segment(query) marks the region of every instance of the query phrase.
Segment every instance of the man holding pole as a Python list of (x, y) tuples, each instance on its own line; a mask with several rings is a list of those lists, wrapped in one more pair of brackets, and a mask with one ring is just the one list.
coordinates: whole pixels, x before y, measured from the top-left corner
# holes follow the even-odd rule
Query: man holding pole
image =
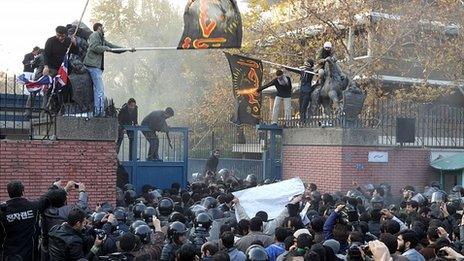
[(309, 72), (313, 71), (314, 62), (312, 59), (308, 59), (304, 64), (304, 68), (294, 68), (286, 66), (284, 68), (289, 71), (300, 74), (300, 87), (299, 106), (300, 120), (303, 124), (306, 120), (308, 108), (310, 104), (311, 94), (313, 90), (312, 85), (313, 74)]
[[(102, 75), (104, 68), (104, 51), (111, 51), (112, 48), (120, 48), (120, 47), (110, 43), (105, 40), (104, 35), (104, 26), (100, 23), (94, 23), (93, 28), (94, 32), (90, 36), (88, 41), (89, 45), (86, 55), (84, 59), (84, 64), (86, 65), (93, 82), (94, 94), (94, 117), (104, 117), (104, 88), (103, 84)], [(111, 52), (120, 53), (125, 51), (113, 51)], [(134, 52), (134, 49), (130, 50)]]
[(259, 92), (271, 86), (276, 86), (277, 92), (274, 102), (273, 110), (272, 115), (272, 124), (277, 124), (278, 117), (280, 109), (280, 105), (283, 101), (284, 105), (284, 109), (285, 121), (291, 120), (291, 103), (292, 85), (290, 77), (284, 75), (283, 71), (279, 69), (276, 72), (276, 78), (267, 84), (264, 85), (257, 90)]

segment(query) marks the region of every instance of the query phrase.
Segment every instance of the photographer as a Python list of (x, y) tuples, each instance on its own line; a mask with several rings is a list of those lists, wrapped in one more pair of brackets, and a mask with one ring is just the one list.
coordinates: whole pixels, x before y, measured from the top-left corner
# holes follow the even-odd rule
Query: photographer
[(73, 206), (67, 205), (67, 196), (69, 192), (75, 189), (79, 191), (79, 200), (76, 206), (82, 209), (87, 208), (88, 204), (88, 196), (85, 190), (85, 185), (82, 183), (77, 183), (73, 181), (69, 181), (65, 187), (61, 189), (61, 182), (57, 181), (47, 194), (50, 201), (51, 206), (44, 211), (41, 217), (42, 218), (41, 229), (42, 234), (41, 251), (41, 260), (45, 261), (50, 259), (48, 251), (48, 247), (49, 239), (48, 234), (51, 228), (56, 225), (60, 225), (67, 220), (69, 213)]
[(348, 225), (340, 223), (336, 224), (340, 216), (342, 211), (346, 205), (342, 204), (337, 206), (335, 210), (329, 216), (324, 224), (323, 228), (324, 240), (335, 239), (340, 242), (340, 252), (345, 254), (349, 247), (347, 242), (348, 236), (348, 228), (347, 230)]
[(88, 253), (86, 253), (87, 241), (82, 232), (86, 224), (85, 222), (86, 213), (82, 210), (78, 208), (75, 208), (70, 211), (66, 222), (61, 225), (54, 226), (49, 232), (49, 252), (51, 260), (73, 260), (86, 259), (91, 260), (99, 251), (101, 246), (105, 239), (106, 238), (96, 238), (93, 245)]

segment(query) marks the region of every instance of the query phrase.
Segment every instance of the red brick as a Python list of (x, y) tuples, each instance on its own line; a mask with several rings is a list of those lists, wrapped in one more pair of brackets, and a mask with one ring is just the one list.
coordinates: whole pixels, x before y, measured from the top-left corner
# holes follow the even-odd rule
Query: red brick
[[(320, 187), (322, 191), (343, 191), (352, 188), (352, 182), (355, 181), (360, 185), (370, 183), (376, 183), (387, 182), (391, 184), (393, 192), (398, 192), (400, 188), (407, 184), (415, 186), (423, 186), (433, 180), (436, 180), (436, 175), (429, 165), (430, 150), (426, 149), (400, 148), (377, 147), (333, 146), (290, 146), (288, 145), (283, 147), (283, 174), (284, 178), (300, 177), (304, 181), (316, 183)], [(368, 163), (368, 153), (371, 151), (388, 151), (389, 155), (389, 163)], [(355, 167), (358, 162), (364, 165), (364, 169), (358, 172)]]
[[(115, 203), (116, 169), (117, 166), (114, 142), (71, 141), (10, 141), (2, 140), (0, 144), (0, 200), (5, 201), (8, 197), (6, 190), (6, 184), (12, 180), (18, 179), (22, 181), (25, 186), (25, 196), (31, 199), (37, 198), (46, 192), (47, 188), (59, 177), (65, 181), (72, 180), (81, 181), (85, 182), (89, 196), (90, 204), (92, 207), (104, 200)], [(77, 200), (77, 193), (72, 192), (69, 198), (68, 202), (72, 203)]]

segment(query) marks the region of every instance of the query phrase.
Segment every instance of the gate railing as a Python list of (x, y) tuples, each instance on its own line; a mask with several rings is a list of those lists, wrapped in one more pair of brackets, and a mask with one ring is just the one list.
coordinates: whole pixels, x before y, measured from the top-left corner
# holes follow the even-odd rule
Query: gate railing
[(379, 101), (367, 106), (365, 105), (363, 111), (356, 120), (346, 118), (343, 114), (339, 115), (324, 115), (321, 109), (311, 115), (305, 122), (301, 122), (298, 118), (287, 121), (281, 120), (278, 124), (287, 128), (331, 128), (370, 129), (377, 130), (379, 134), (378, 141), (378, 145), (393, 146), (398, 144), (396, 138), (397, 118), (411, 118), (415, 119), (415, 142), (401, 144), (405, 146), (432, 147), (464, 148), (464, 108), (438, 104), (426, 103), (386, 101)]
[[(146, 126), (124, 126), (125, 132), (118, 157), (120, 161), (147, 161), (149, 146), (150, 146), (148, 141), (142, 132), (150, 132), (150, 129)], [(171, 127), (169, 132), (172, 148), (169, 145), (167, 137), (164, 133), (158, 133), (159, 145), (159, 151), (158, 151), (160, 159), (166, 162), (186, 162), (188, 159), (188, 128), (178, 127)]]

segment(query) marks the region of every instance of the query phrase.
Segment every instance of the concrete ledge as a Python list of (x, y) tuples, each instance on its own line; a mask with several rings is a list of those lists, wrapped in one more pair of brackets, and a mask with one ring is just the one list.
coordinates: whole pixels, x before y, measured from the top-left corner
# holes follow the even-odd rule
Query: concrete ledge
[(353, 129), (331, 128), (292, 128), (283, 130), (283, 145), (336, 145), (373, 146), (378, 145), (378, 139), (379, 133), (377, 130), (367, 129)]
[(79, 140), (102, 141), (115, 141), (117, 137), (118, 122), (116, 118), (90, 118), (78, 117), (58, 116), (56, 119), (56, 135), (58, 140)]

